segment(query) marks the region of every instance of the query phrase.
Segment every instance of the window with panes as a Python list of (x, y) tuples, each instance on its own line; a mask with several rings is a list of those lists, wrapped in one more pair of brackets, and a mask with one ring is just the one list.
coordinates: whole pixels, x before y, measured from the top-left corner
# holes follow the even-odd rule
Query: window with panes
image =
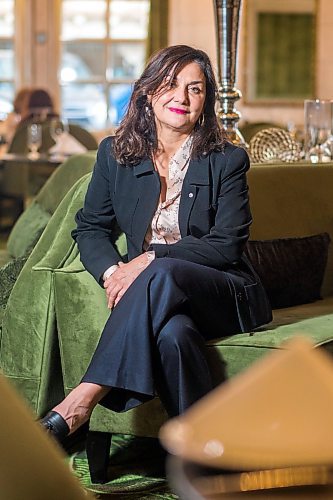
[(14, 81), (15, 75), (14, 66), (15, 68), (14, 60), (15, 56), (14, 45), (14, 0), (1, 0), (0, 3), (0, 120), (5, 119), (7, 115), (12, 109), (12, 105), (14, 97)]
[(150, 0), (62, 0), (61, 35), (61, 61), (59, 75), (59, 81), (61, 88), (62, 112), (64, 117), (85, 127), (96, 130), (115, 125), (119, 123), (127, 107), (133, 84), (142, 71), (145, 63), (146, 45)]

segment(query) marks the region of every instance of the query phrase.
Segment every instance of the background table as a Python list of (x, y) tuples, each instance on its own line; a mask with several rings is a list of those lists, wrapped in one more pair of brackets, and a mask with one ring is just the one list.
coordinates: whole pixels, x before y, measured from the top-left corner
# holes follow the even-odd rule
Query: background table
[(0, 227), (11, 227), (19, 215), (30, 202), (54, 171), (66, 158), (62, 156), (50, 156), (41, 154), (38, 158), (34, 159), (26, 155), (16, 154), (7, 154), (5, 153), (0, 156)]

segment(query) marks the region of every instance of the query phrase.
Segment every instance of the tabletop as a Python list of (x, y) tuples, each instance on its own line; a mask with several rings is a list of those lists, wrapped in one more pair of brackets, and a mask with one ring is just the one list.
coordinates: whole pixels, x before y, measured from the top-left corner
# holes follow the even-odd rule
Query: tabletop
[(64, 162), (68, 157), (68, 156), (59, 155), (55, 155), (39, 154), (38, 157), (32, 157), (31, 155), (11, 153), (5, 153), (0, 156), (0, 164), (12, 164), (10, 163), (29, 165), (37, 165), (46, 164), (55, 167)]

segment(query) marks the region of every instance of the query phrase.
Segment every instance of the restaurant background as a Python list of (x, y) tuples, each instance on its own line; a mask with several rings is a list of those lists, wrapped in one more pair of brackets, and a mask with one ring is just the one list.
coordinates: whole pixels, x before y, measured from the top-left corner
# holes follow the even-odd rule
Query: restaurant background
[[(130, 92), (131, 84), (139, 74), (144, 64), (149, 4), (148, 0), (83, 0), (0, 0), (0, 111), (2, 115), (9, 109), (15, 91), (24, 85), (47, 88), (54, 98), (58, 109), (70, 118), (97, 132), (97, 136), (101, 137), (119, 121)], [(216, 68), (216, 45), (214, 25), (213, 4), (212, 0), (169, 0), (168, 16), (162, 18), (162, 26), (167, 27), (167, 44), (187, 43), (206, 50)], [(251, 75), (252, 67), (248, 59), (248, 31), (246, 10), (250, 0), (243, 0), (242, 6), (236, 86), (243, 92), (243, 99), (237, 103), (243, 122), (270, 121), (285, 125), (294, 124), (300, 127), (303, 123), (303, 102), (276, 103), (272, 102), (263, 104), (247, 101), (246, 87)], [(315, 6), (315, 32), (307, 34), (314, 37), (314, 60), (309, 62), (313, 67), (314, 95), (310, 96), (323, 99), (331, 97), (333, 74), (333, 55), (331, 50), (333, 34), (333, 3), (329, 0), (296, 0), (290, 2), (280, 1), (279, 6), (297, 4), (299, 8), (308, 8), (309, 2)], [(153, 0), (155, 8), (164, 2)]]

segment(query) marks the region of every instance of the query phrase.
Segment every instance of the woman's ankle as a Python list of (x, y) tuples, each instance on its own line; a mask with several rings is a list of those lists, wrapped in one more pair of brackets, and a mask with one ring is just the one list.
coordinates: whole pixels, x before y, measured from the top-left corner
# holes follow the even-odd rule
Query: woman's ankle
[(84, 395), (82, 400), (83, 404), (93, 405), (94, 408), (105, 395), (110, 391), (110, 387), (100, 385), (88, 382), (83, 382), (77, 386), (74, 390), (79, 391), (81, 396)]
[(68, 425), (71, 433), (78, 429), (82, 425), (89, 420), (90, 417), (93, 410), (100, 400), (111, 390), (107, 387), (89, 383), (81, 383), (69, 393), (66, 398), (53, 408), (53, 410), (61, 415)]

